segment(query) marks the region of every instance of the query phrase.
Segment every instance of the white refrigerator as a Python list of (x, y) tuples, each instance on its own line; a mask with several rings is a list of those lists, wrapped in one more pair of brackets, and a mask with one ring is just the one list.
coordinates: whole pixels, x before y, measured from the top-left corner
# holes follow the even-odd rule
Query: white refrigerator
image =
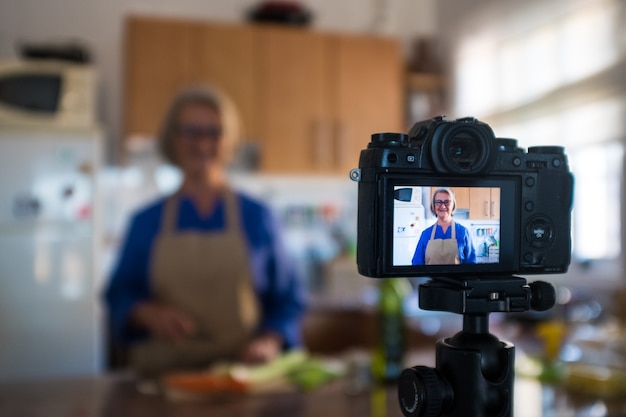
[(103, 368), (103, 344), (98, 255), (99, 218), (96, 180), (101, 158), (102, 134), (98, 129), (68, 129), (60, 130), (6, 127), (0, 128), (0, 381), (67, 377), (100, 373)]
[(423, 203), (423, 187), (395, 187), (393, 229), (393, 265), (398, 266), (407, 266), (412, 264), (412, 259), (421, 234), (425, 227), (425, 217), (426, 213)]

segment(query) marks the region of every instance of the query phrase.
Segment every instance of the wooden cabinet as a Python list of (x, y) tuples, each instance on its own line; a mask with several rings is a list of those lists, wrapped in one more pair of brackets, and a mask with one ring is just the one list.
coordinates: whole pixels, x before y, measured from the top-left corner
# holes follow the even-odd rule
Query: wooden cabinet
[(193, 58), (191, 25), (177, 21), (154, 19), (144, 19), (132, 18), (127, 22), (126, 31), (125, 66), (124, 128), (126, 136), (143, 136), (153, 137), (158, 130), (161, 119), (171, 98), (179, 88), (192, 80), (192, 64)]
[(373, 133), (388, 132), (403, 132), (404, 111), (403, 106), (403, 66), (399, 44), (395, 41), (383, 37), (334, 36), (332, 52), (333, 74), (331, 78), (334, 140), (333, 144), (334, 168), (346, 174), (353, 168), (358, 167), (360, 150), (366, 147)]
[(260, 97), (262, 117), (262, 168), (267, 171), (280, 172), (299, 171), (348, 173), (350, 169), (357, 167), (360, 150), (367, 146), (373, 132), (400, 131), (402, 118), (401, 55), (396, 41), (380, 38), (333, 35), (275, 27), (260, 28), (260, 73), (262, 80)]
[[(494, 188), (458, 187), (450, 187), (450, 189), (455, 195), (457, 209), (469, 209), (469, 219), (489, 219), (496, 220), (500, 218), (500, 188)], [(439, 187), (431, 187), (431, 199), (434, 198), (434, 192)]]
[(260, 122), (258, 109), (259, 85), (254, 69), (256, 65), (258, 42), (254, 29), (250, 26), (226, 24), (216, 24), (194, 23), (192, 32), (195, 55), (191, 71), (191, 81), (216, 86), (230, 97), (236, 103), (241, 119), (242, 134), (244, 138), (253, 138), (255, 133), (259, 131)]
[(469, 215), (470, 219), (500, 219), (500, 188), (471, 188), (469, 194), (470, 210)]
[(172, 97), (183, 87), (196, 84), (208, 84), (218, 86), (236, 102), (241, 115), (243, 134), (247, 137), (259, 129), (256, 108), (257, 84), (252, 69), (255, 57), (255, 39), (252, 27), (214, 24), (156, 18), (131, 17), (127, 22), (126, 32), (124, 132), (126, 137), (139, 136), (153, 139), (159, 129), (163, 116)]
[(372, 133), (387, 131), (403, 131), (403, 64), (399, 43), (393, 39), (335, 34), (279, 26), (222, 24), (157, 18), (132, 17), (127, 21), (126, 54), (125, 136), (154, 137), (170, 99), (182, 86), (199, 83), (215, 84), (234, 99), (242, 116), (244, 139), (258, 144), (261, 155), (261, 169), (268, 172), (290, 173), (294, 172), (347, 174), (351, 168), (357, 167), (360, 150), (366, 147)]
[(258, 69), (260, 94), (258, 110), (261, 116), (261, 126), (256, 138), (260, 142), (261, 156), (261, 168), (266, 171), (281, 172), (313, 171), (332, 168), (329, 158), (331, 136), (328, 79), (329, 39), (320, 33), (269, 26), (258, 28), (259, 46)]
[[(456, 209), (470, 209), (470, 188), (466, 187), (449, 187), (454, 194), (456, 202)], [(431, 201), (434, 197), (434, 193), (438, 187), (431, 187)]]

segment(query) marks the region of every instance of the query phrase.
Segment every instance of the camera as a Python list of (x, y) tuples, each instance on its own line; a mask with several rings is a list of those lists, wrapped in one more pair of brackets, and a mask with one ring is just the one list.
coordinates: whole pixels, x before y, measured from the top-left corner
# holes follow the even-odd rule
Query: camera
[[(371, 277), (389, 277), (444, 276), (449, 278), (475, 276), (510, 276), (514, 274), (549, 274), (566, 272), (571, 260), (571, 214), (573, 195), (573, 179), (563, 147), (553, 146), (519, 147), (516, 139), (497, 138), (489, 125), (472, 117), (446, 120), (444, 115), (415, 123), (408, 133), (377, 133), (372, 135), (370, 143), (360, 154), (359, 167), (350, 172), (351, 179), (358, 181), (357, 262), (359, 273)], [(449, 207), (455, 226), (459, 255), (452, 260), (427, 262), (416, 252), (423, 243), (437, 238), (435, 230), (439, 207)]]

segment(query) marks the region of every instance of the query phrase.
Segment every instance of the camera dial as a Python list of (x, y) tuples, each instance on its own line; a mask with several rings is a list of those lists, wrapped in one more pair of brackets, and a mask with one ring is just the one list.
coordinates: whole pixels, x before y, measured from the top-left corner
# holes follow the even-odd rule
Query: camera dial
[(524, 149), (518, 146), (518, 142), (516, 139), (508, 138), (496, 138), (496, 142), (498, 146), (499, 152), (520, 153), (524, 153)]
[(443, 411), (447, 409), (453, 400), (454, 394), (446, 380), (442, 377), (436, 369), (431, 368), (424, 366), (416, 366), (404, 370), (401, 375), (398, 382), (398, 396), (402, 413), (408, 417), (436, 417), (441, 415)]
[(369, 144), (368, 143), (368, 148), (386, 148), (407, 147), (409, 142), (408, 141), (408, 135), (401, 133), (392, 133), (389, 132), (385, 133), (376, 133), (371, 135), (371, 140)]

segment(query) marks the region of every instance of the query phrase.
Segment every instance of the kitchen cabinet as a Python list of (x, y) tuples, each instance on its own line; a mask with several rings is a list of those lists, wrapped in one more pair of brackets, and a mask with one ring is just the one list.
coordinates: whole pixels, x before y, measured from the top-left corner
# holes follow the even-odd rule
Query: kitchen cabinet
[(403, 62), (399, 44), (396, 40), (371, 36), (345, 35), (280, 26), (225, 24), (157, 18), (132, 17), (127, 22), (125, 120), (125, 137), (154, 138), (169, 100), (180, 87), (191, 84), (204, 83), (215, 85), (232, 97), (240, 110), (245, 140), (256, 144), (260, 151), (260, 166), (263, 171), (279, 173), (329, 173), (346, 175), (351, 168), (357, 167), (360, 150), (366, 147), (372, 133), (388, 131), (403, 131)]
[(194, 55), (192, 51), (192, 25), (178, 21), (142, 18), (132, 18), (126, 22), (125, 64), (124, 130), (127, 137), (154, 137), (158, 131), (160, 122), (170, 99), (180, 87), (192, 81), (191, 69)]
[(266, 171), (277, 172), (290, 172), (323, 170), (332, 168), (332, 161), (330, 157), (332, 136), (329, 102), (329, 73), (327, 69), (329, 57), (329, 39), (321, 33), (279, 27), (267, 26), (258, 29), (259, 46), (258, 69), (260, 94), (259, 99), (259, 111), (261, 115), (261, 128), (257, 135), (261, 151), (261, 168)]
[(242, 137), (251, 139), (259, 130), (259, 114), (257, 106), (257, 101), (259, 97), (259, 84), (254, 70), (256, 63), (258, 42), (255, 31), (251, 26), (211, 23), (213, 24), (196, 23), (192, 35), (195, 46), (196, 56), (191, 69), (191, 81), (216, 86), (230, 97), (236, 104), (241, 121)]
[(387, 38), (343, 35), (335, 37), (332, 52), (333, 72), (331, 89), (333, 93), (334, 137), (334, 167), (342, 173), (347, 173), (358, 165), (360, 150), (366, 147), (373, 133), (386, 132), (404, 132), (403, 84), (404, 68), (399, 45), (396, 41)]
[[(456, 202), (456, 209), (470, 209), (470, 188), (466, 187), (449, 187), (452, 192), (454, 193)], [(433, 197), (434, 199), (434, 194), (435, 190), (440, 187), (431, 187), (431, 201)]]
[(487, 219), (496, 220), (500, 218), (500, 188), (470, 188), (469, 195), (470, 210), (469, 215), (470, 219)]
[(278, 172), (298, 171), (347, 173), (358, 165), (360, 150), (367, 146), (373, 132), (400, 131), (402, 119), (402, 79), (400, 51), (396, 42), (388, 39), (296, 31), (287, 28), (266, 27), (259, 30), (261, 58), (260, 74), (263, 80), (260, 97), (263, 124), (262, 129), (262, 168), (267, 171)]
[(244, 136), (248, 137), (259, 128), (256, 110), (257, 84), (252, 71), (255, 55), (255, 37), (251, 27), (222, 24), (207, 24), (195, 21), (142, 17), (130, 17), (126, 25), (125, 89), (124, 130), (126, 138), (139, 137), (146, 139), (154, 139), (170, 100), (182, 87), (197, 84), (208, 84), (217, 86), (236, 102), (241, 117)]

